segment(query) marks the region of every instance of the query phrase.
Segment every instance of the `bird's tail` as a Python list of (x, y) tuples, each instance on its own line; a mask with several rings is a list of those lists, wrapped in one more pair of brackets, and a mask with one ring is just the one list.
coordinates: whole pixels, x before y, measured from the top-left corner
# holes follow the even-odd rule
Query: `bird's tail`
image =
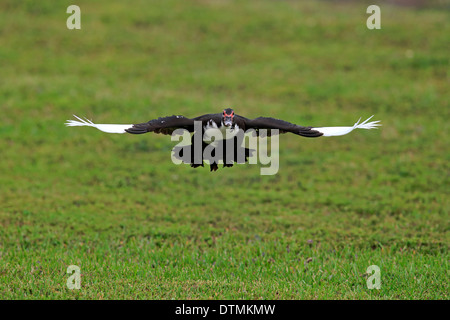
[(96, 124), (87, 118), (83, 119), (75, 115), (73, 116), (79, 120), (67, 120), (65, 124), (67, 126), (88, 126), (96, 128), (101, 131), (109, 133), (126, 133), (125, 129), (129, 129), (134, 125), (130, 124), (125, 124), (127, 125), (119, 124)]

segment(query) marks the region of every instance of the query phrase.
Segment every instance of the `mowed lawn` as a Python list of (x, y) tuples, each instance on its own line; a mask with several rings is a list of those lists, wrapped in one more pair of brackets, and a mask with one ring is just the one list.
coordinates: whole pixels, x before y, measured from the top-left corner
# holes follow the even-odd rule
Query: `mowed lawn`
[[(381, 30), (369, 30), (366, 26), (368, 3), (357, 2), (342, 4), (326, 1), (56, 1), (4, 1), (0, 6), (0, 299), (449, 299), (449, 144), (450, 89), (449, 56), (450, 12), (444, 8), (395, 7), (381, 2)], [(261, 165), (237, 165), (210, 173), (208, 167), (196, 169), (171, 163), (170, 150), (177, 143), (162, 135), (113, 135), (87, 127), (69, 128), (63, 125), (74, 114), (87, 117), (98, 123), (141, 123), (164, 115), (181, 114), (188, 117), (220, 112), (225, 107), (233, 107), (236, 113), (247, 117), (270, 116), (310, 127), (352, 125), (360, 117), (383, 121), (381, 130), (358, 130), (341, 137), (309, 139), (289, 134), (280, 136), (280, 169), (276, 175), (260, 176)], [(66, 29), (67, 7), (73, 3), (81, 7), (81, 30)], [(366, 269), (373, 264), (380, 268), (381, 289), (368, 289)], [(69, 290), (67, 284), (69, 265), (80, 266), (81, 289)]]

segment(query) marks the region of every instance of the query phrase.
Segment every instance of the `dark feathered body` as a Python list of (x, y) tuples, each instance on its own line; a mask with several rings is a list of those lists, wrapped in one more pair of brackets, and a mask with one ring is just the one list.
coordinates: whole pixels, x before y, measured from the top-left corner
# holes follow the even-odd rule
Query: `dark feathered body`
[[(170, 135), (177, 129), (184, 129), (194, 133), (195, 130), (194, 121), (201, 121), (202, 125), (202, 137), (204, 132), (208, 127), (212, 127), (214, 122), (217, 128), (224, 128), (224, 119), (232, 120), (232, 124), (229, 128), (236, 128), (245, 132), (249, 129), (254, 129), (258, 135), (260, 129), (278, 129), (280, 133), (290, 132), (299, 135), (307, 137), (318, 137), (323, 134), (310, 128), (312, 127), (303, 127), (282, 120), (265, 117), (261, 117), (254, 119), (250, 119), (234, 114), (233, 109), (225, 109), (223, 113), (211, 114), (207, 114), (193, 118), (187, 118), (180, 115), (176, 115), (155, 119), (148, 122), (134, 125), (130, 128), (124, 131), (134, 134), (140, 134), (149, 132), (160, 133)], [(203, 166), (203, 160), (208, 160), (210, 163), (211, 171), (215, 171), (218, 167), (218, 163), (215, 157), (214, 151), (211, 153), (214, 159), (207, 159), (203, 158), (203, 152), (208, 145), (202, 139), (202, 160), (201, 164), (195, 164), (194, 159), (195, 139), (192, 139), (192, 143), (186, 146), (173, 148), (175, 158), (181, 160), (186, 153), (190, 153), (191, 157), (190, 162), (192, 167)], [(235, 137), (234, 150), (227, 150), (227, 143), (223, 142), (218, 142), (220, 147), (223, 152), (223, 156), (220, 160), (228, 167), (233, 166), (232, 163), (225, 161), (227, 153), (233, 152), (234, 157), (232, 161), (238, 162), (236, 155), (242, 152), (245, 156), (245, 163), (248, 157), (252, 155), (253, 150), (240, 146)], [(268, 132), (270, 136), (270, 130)]]
[[(232, 167), (234, 162), (235, 163), (243, 164), (242, 163), (248, 162), (248, 157), (251, 157), (255, 151), (240, 145), (238, 139), (234, 136), (234, 140), (231, 144), (224, 140), (219, 141), (213, 150), (205, 156), (205, 149), (210, 145), (202, 141), (201, 156), (201, 163), (195, 163), (195, 145), (194, 143), (184, 146), (175, 146), (172, 151), (175, 158), (182, 161), (186, 159), (184, 155), (189, 154), (190, 156), (186, 163), (191, 165), (191, 167), (196, 168), (200, 166), (204, 167), (204, 159), (209, 162), (211, 171), (217, 171), (220, 160), (223, 164), (223, 167)], [(222, 150), (222, 157), (216, 157), (216, 150)], [(240, 154), (244, 155), (243, 159), (237, 158)], [(233, 147), (230, 149), (230, 144)]]

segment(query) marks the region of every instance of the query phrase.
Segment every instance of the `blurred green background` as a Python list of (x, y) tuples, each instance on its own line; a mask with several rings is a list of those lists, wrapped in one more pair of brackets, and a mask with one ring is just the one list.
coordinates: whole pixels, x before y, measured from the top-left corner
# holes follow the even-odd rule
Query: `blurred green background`
[[(449, 149), (449, 92), (450, 14), (448, 1), (381, 1), (381, 30), (369, 30), (366, 26), (368, 2), (334, 1), (228, 1), (224, 0), (172, 1), (1, 1), (0, 8), (0, 298), (7, 299), (448, 299)], [(260, 176), (260, 165), (238, 165), (210, 173), (208, 168), (191, 169), (188, 165), (173, 165), (170, 159), (171, 137), (159, 135), (112, 135), (89, 128), (66, 128), (63, 123), (74, 114), (102, 123), (141, 123), (164, 115), (180, 114), (190, 117), (221, 111), (223, 107), (233, 107), (236, 113), (250, 118), (267, 115), (310, 127), (351, 125), (360, 117), (374, 116), (384, 124), (380, 130), (359, 130), (342, 137), (309, 139), (287, 134), (280, 137), (280, 170), (275, 176)], [(73, 3), (81, 7), (81, 30), (68, 30), (66, 8)], [(79, 265), (82, 275), (80, 291), (66, 288), (68, 265)], [(368, 290), (366, 269), (372, 264), (381, 267), (381, 290)]]

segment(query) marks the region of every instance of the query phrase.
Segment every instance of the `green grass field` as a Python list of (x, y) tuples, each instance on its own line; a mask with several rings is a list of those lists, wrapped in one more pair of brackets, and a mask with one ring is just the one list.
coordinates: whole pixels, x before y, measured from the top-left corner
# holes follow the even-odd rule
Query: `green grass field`
[[(367, 30), (367, 2), (340, 3), (324, 1), (132, 1), (5, 1), (0, 3), (0, 299), (449, 299), (449, 191), (450, 11), (442, 7), (422, 8), (392, 6), (381, 2), (381, 30)], [(374, 116), (384, 124), (380, 130), (358, 130), (341, 137), (309, 139), (287, 134), (280, 137), (280, 171), (274, 176), (260, 176), (260, 165), (237, 165), (210, 173), (208, 169), (172, 164), (169, 151), (176, 144), (164, 135), (114, 135), (87, 128), (67, 128), (63, 123), (73, 115), (85, 116), (98, 123), (141, 123), (164, 115), (181, 114), (189, 117), (218, 112), (229, 106), (245, 117), (270, 116), (309, 126), (351, 125), (360, 117)], [(81, 30), (66, 29), (67, 7), (72, 3), (81, 7)], [(81, 290), (67, 289), (68, 265), (81, 267)], [(373, 264), (381, 269), (381, 289), (368, 289), (366, 269)]]

